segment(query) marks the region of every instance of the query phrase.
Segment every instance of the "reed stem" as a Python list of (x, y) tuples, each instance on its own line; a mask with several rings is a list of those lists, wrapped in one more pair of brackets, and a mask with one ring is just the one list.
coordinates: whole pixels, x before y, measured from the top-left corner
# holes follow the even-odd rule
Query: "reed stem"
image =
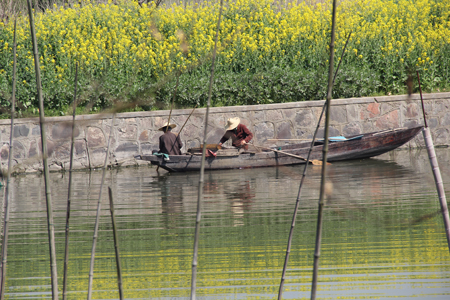
[(124, 298), (122, 282), (122, 275), (120, 258), (119, 247), (119, 242), (117, 233), (115, 217), (114, 208), (113, 194), (112, 193), (111, 187), (108, 187), (110, 204), (110, 211), (113, 230), (114, 242), (115, 254), (117, 270), (119, 295), (120, 299), (121, 300), (125, 299)]
[[(283, 267), (282, 276), (279, 288), (278, 300), (282, 300), (283, 289), (287, 267), (291, 250), (292, 241), (293, 237), (293, 233), (295, 226), (296, 219), (298, 211), (299, 203), (301, 195), (302, 186), (307, 173), (307, 169), (309, 164), (310, 158), (310, 154), (312, 153), (312, 149), (314, 145), (316, 137), (327, 103), (325, 102), (314, 133), (310, 146), (306, 160), (306, 162), (301, 179), (297, 197), (293, 215), (291, 225), (285, 258), (285, 262)], [(333, 85), (338, 73), (339, 68), (344, 56), (346, 48), (352, 32), (350, 32), (347, 39), (346, 43), (344, 46), (339, 63), (334, 74), (333, 81)]]
[(15, 103), (16, 81), (16, 73), (17, 65), (16, 52), (17, 48), (16, 37), (16, 18), (14, 21), (14, 31), (13, 54), (13, 75), (12, 88), (11, 111), (11, 118), (10, 139), (8, 159), (8, 163), (7, 178), (5, 192), (5, 211), (3, 231), (3, 237), (1, 255), (0, 263), (1, 261), (0, 294), (0, 299), (3, 300), (4, 298), (4, 294), (6, 278), (7, 250), (8, 243), (9, 223), (9, 219), (10, 207), (9, 203), (10, 199), (10, 180), (12, 168), (13, 148), (13, 131), (14, 125)]
[(36, 84), (37, 88), (37, 94), (39, 101), (39, 109), (40, 123), (41, 137), (42, 151), (44, 175), (47, 212), (48, 229), (50, 254), (51, 279), (52, 293), (52, 299), (58, 299), (58, 281), (57, 274), (56, 253), (55, 246), (54, 227), (52, 207), (51, 192), (49, 183), (50, 177), (49, 175), (48, 160), (47, 141), (45, 124), (46, 126), (44, 111), (43, 99), (41, 83), (40, 68), (38, 48), (34, 24), (34, 19), (30, 0), (27, 0), (29, 16), (30, 27), (32, 40), (35, 65)]
[(430, 131), (427, 125), (426, 119), (426, 115), (423, 100), (422, 92), (420, 82), (419, 72), (417, 71), (418, 80), (421, 99), (424, 120), (425, 128), (423, 129), (423, 133), (424, 139), (428, 154), (432, 170), (434, 177), (442, 213), (446, 235), (449, 250), (450, 252), (450, 221), (448, 209), (445, 192), (440, 170), (437, 159), (433, 142)]
[(67, 278), (69, 259), (69, 231), (70, 209), (71, 205), (72, 185), (73, 160), (74, 152), (75, 128), (76, 104), (77, 87), (78, 65), (77, 61), (76, 65), (74, 85), (73, 110), (72, 132), (71, 141), (70, 159), (69, 176), (68, 194), (67, 203), (66, 217), (65, 238), (65, 253), (63, 281), (63, 300), (66, 300), (67, 296)]
[(329, 66), (327, 99), (326, 104), (326, 110), (325, 127), (323, 151), (323, 161), (321, 177), (320, 194), (318, 211), (318, 215), (316, 235), (316, 241), (314, 257), (313, 273), (311, 293), (311, 300), (316, 299), (317, 281), (320, 255), (323, 221), (323, 210), (325, 198), (326, 172), (327, 166), (328, 142), (329, 134), (330, 112), (331, 101), (332, 97), (333, 79), (334, 55), (335, 34), (336, 12), (336, 0), (333, 0), (332, 23), (331, 33)]
[[(206, 151), (206, 147), (202, 147), (202, 156), (199, 181), (198, 196), (196, 217), (196, 221), (194, 241), (194, 245), (192, 267), (191, 290), (190, 300), (196, 300), (196, 277), (198, 261), (198, 248), (200, 227), (201, 215), (201, 207), (203, 196), (204, 178), (204, 174)], [(213, 82), (215, 67), (215, 63), (217, 50), (218, 36), (220, 29), (220, 25), (223, 6), (223, 0), (220, 0), (220, 7), (215, 38), (215, 43), (212, 58), (211, 75), (209, 84), (209, 88), (207, 104), (205, 116), (203, 143), (202, 145), (206, 145), (206, 142), (208, 130), (208, 125), (209, 111), (211, 103), (212, 86)]]
[(113, 133), (114, 124), (115, 118), (115, 114), (114, 112), (112, 119), (110, 134), (108, 141), (107, 150), (104, 163), (101, 182), (99, 195), (98, 202), (96, 218), (94, 231), (93, 242), (91, 253), (89, 277), (88, 292), (87, 299), (90, 300), (92, 295), (92, 287), (94, 272), (95, 253), (98, 234), (99, 221), (100, 217), (101, 207), (101, 199), (103, 186), (107, 167), (108, 157), (109, 159), (110, 146)]

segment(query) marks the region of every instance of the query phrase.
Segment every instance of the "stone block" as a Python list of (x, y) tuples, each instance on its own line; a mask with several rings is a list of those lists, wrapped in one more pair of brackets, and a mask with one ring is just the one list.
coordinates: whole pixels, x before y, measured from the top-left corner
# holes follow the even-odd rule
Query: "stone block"
[[(257, 110), (253, 112), (253, 120), (257, 122), (260, 121), (264, 121), (266, 119), (265, 116), (265, 111), (261, 110)], [(269, 113), (270, 112), (272, 111), (267, 111), (268, 115)], [(269, 116), (268, 119), (270, 119)]]
[(118, 128), (118, 133), (120, 140), (136, 140), (137, 136), (137, 125), (133, 124), (124, 124)]
[(149, 132), (148, 130), (144, 130), (144, 132), (143, 130), (139, 136), (139, 141), (144, 142), (144, 141), (148, 141), (149, 139)]
[(371, 103), (367, 105), (367, 110), (369, 114), (369, 118), (372, 118), (376, 116), (380, 115), (380, 103)]
[(2, 160), (3, 161), (7, 161), (9, 156), (9, 144), (4, 144), (0, 149), (0, 157)]
[(284, 115), (285, 118), (289, 119), (293, 118), (296, 114), (296, 112), (299, 110), (297, 109), (283, 109), (281, 110)]
[[(47, 143), (47, 153), (48, 157), (51, 157), (55, 149), (55, 143), (51, 140), (47, 140), (46, 145)], [(39, 153), (42, 153), (42, 143), (40, 138), (38, 142)]]
[(40, 126), (34, 126), (32, 129), (32, 136), (40, 136)]
[[(438, 127), (439, 123), (439, 120), (436, 118), (427, 118), (427, 124), (430, 129), (434, 129)], [(422, 126), (423, 122), (424, 121), (420, 121), (422, 122), (419, 122)]]
[(311, 111), (309, 109), (304, 111), (299, 111), (297, 112), (294, 120), (295, 120), (295, 125), (300, 127), (304, 127), (313, 125), (315, 122), (314, 117)]
[(15, 125), (13, 131), (13, 136), (14, 138), (27, 137), (30, 131), (28, 125)]
[(218, 144), (223, 135), (224, 135), (225, 131), (224, 129), (216, 128), (214, 129), (213, 129), (208, 133), (206, 141), (207, 144)]
[[(270, 110), (266, 112), (267, 120), (274, 122), (286, 119), (284, 118), (282, 113), (281, 110)], [(260, 121), (262, 120), (257, 120)]]
[(341, 133), (345, 136), (347, 136), (358, 135), (362, 133), (362, 131), (361, 127), (359, 123), (354, 122), (352, 123), (346, 124), (343, 128), (343, 132)]
[(55, 153), (54, 157), (60, 161), (66, 160), (68, 161), (70, 160), (70, 156), (71, 142), (55, 142), (54, 155)]
[[(53, 124), (52, 129), (51, 135), (53, 140), (61, 140), (59, 139), (71, 140), (72, 136), (72, 124), (70, 123), (55, 123), (57, 124)], [(80, 131), (78, 127), (79, 126), (75, 126), (74, 134), (75, 138), (79, 136), (80, 135)]]
[(403, 127), (410, 128), (416, 127), (420, 125), (417, 120), (406, 120), (408, 121), (404, 122)]
[(30, 142), (30, 145), (28, 153), (28, 157), (31, 158), (39, 154), (40, 152), (40, 150), (38, 148), (38, 143), (34, 140)]
[(345, 106), (332, 106), (330, 109), (330, 118), (331, 124), (339, 124), (346, 123), (347, 121), (347, 111)]
[(260, 143), (264, 142), (265, 141), (270, 138), (274, 138), (274, 127), (273, 123), (269, 122), (260, 122), (262, 123), (257, 123), (254, 127), (254, 131), (253, 133), (255, 142)]
[(12, 144), (13, 144), (13, 150), (12, 155), (14, 159), (20, 159), (27, 158), (26, 151), (24, 146), (20, 141), (14, 140)]
[(359, 112), (361, 108), (361, 106), (359, 105), (346, 105), (347, 117), (347, 121), (351, 123), (360, 121), (359, 118)]
[(415, 118), (419, 115), (419, 111), (418, 107), (416, 103), (410, 103), (406, 105), (406, 109), (405, 116), (407, 118)]
[[(180, 133), (181, 135), (181, 137), (192, 138), (196, 138), (202, 136), (203, 136), (203, 132), (200, 127), (195, 126), (197, 125), (191, 124), (187, 124), (184, 128), (182, 132)], [(222, 131), (225, 132), (225, 130)]]
[(279, 139), (288, 139), (292, 138), (292, 132), (291, 123), (289, 122), (283, 122), (279, 124), (277, 124), (277, 129), (276, 138)]
[(146, 118), (142, 117), (144, 118), (140, 118), (137, 123), (138, 123), (140, 130), (153, 129), (153, 125), (152, 118)]
[(442, 118), (441, 121), (441, 125), (444, 126), (450, 126), (450, 112), (446, 112)]
[(138, 150), (139, 148), (137, 144), (132, 142), (126, 142), (119, 144), (119, 145), (115, 150), (116, 155), (117, 154), (120, 152), (126, 152), (131, 156), (138, 153)]
[(76, 154), (78, 156), (84, 156), (86, 153), (86, 144), (85, 140), (76, 140), (74, 144), (75, 155)]
[(101, 147), (105, 147), (106, 145), (106, 139), (102, 129), (101, 129), (97, 127), (88, 127), (87, 130), (86, 134), (86, 138), (88, 143), (88, 147), (92, 148)]
[(450, 139), (450, 134), (449, 129), (445, 128), (441, 128), (437, 130), (436, 131), (434, 135), (434, 142), (435, 146), (440, 145), (446, 145), (450, 144), (448, 142)]
[(376, 120), (375, 125), (377, 129), (382, 130), (390, 129), (399, 127), (399, 114), (398, 110), (395, 110), (383, 116)]

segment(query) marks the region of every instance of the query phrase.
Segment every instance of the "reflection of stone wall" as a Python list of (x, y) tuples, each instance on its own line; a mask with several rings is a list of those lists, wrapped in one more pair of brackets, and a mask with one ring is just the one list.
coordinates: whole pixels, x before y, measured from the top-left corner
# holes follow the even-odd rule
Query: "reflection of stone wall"
[[(207, 143), (217, 143), (223, 134), (226, 121), (230, 117), (239, 116), (241, 120), (254, 134), (253, 142), (258, 145), (270, 145), (276, 143), (267, 139), (311, 139), (314, 132), (325, 101), (309, 101), (281, 104), (211, 108), (208, 127)], [(337, 99), (332, 101), (330, 129), (330, 135), (352, 135), (368, 132), (401, 127), (411, 127), (423, 124), (422, 110), (419, 95), (414, 95), (410, 98), (403, 96), (390, 96), (347, 99)], [(134, 160), (134, 155), (151, 153), (152, 149), (158, 149), (158, 139), (161, 134), (157, 129), (168, 119), (169, 111), (156, 111), (152, 112), (123, 113), (116, 116), (111, 143), (111, 163), (117, 165), (132, 165), (144, 162)], [(83, 115), (77, 117), (74, 151), (74, 165), (77, 169), (98, 167), (103, 165), (107, 148), (111, 125), (111, 115)], [(16, 119), (13, 132), (14, 138), (14, 164), (16, 172), (32, 172), (42, 168), (40, 128), (38, 119)], [(46, 128), (48, 143), (49, 163), (51, 170), (69, 169), (70, 146), (72, 127), (72, 116), (46, 118), (47, 123)], [(450, 93), (424, 94), (428, 125), (431, 129), (435, 145), (450, 145)], [(181, 133), (181, 137), (184, 144), (183, 151), (192, 147), (198, 147), (203, 138), (205, 109), (197, 109), (192, 116)], [(10, 135), (10, 120), (0, 120), (0, 158), (2, 170), (7, 167)], [(172, 111), (171, 122), (178, 125), (173, 132), (178, 132), (191, 111), (190, 109)], [(423, 137), (419, 134), (415, 139), (403, 147), (423, 147)], [(323, 136), (323, 126), (318, 133)]]

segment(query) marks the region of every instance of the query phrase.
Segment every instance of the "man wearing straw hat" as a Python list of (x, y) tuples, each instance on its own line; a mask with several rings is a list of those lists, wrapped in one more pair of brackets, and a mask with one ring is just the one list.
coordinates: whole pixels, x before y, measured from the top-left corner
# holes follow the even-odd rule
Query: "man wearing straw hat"
[(233, 118), (229, 118), (225, 127), (226, 132), (219, 142), (219, 146), (220, 146), (229, 139), (232, 138), (232, 144), (234, 147), (247, 149), (248, 147), (246, 144), (250, 142), (253, 137), (253, 135), (250, 131), (245, 125), (240, 123), (240, 117), (235, 117)]
[(181, 155), (182, 142), (181, 141), (180, 136), (175, 134), (170, 131), (177, 126), (175, 125), (177, 124), (169, 124), (167, 121), (162, 127), (157, 130), (162, 131), (165, 133), (159, 137), (159, 153), (164, 153), (170, 155)]

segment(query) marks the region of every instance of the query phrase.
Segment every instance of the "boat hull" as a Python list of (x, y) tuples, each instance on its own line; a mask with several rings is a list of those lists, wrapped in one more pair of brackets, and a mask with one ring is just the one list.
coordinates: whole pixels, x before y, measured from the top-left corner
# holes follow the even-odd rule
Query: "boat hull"
[[(403, 145), (416, 136), (423, 126), (406, 129), (396, 129), (364, 134), (355, 138), (349, 137), (346, 141), (330, 142), (328, 146), (327, 161), (331, 162), (349, 160), (369, 158), (391, 151)], [(290, 156), (289, 154), (306, 158), (309, 154), (310, 142), (300, 144), (283, 146), (275, 148), (285, 153), (270, 151), (266, 150), (259, 152), (252, 153), (246, 152), (241, 153), (236, 149), (230, 149), (230, 151), (226, 151), (221, 155), (219, 149), (217, 157), (205, 157), (205, 170), (216, 170), (242, 168), (270, 167), (287, 165), (304, 164), (306, 160), (296, 157)], [(140, 159), (148, 161), (170, 172), (177, 172), (198, 171), (201, 166), (201, 156), (199, 152), (196, 154), (192, 154), (169, 156), (168, 160), (158, 156), (152, 155), (141, 155)], [(310, 160), (322, 160), (323, 150), (323, 145), (318, 142), (311, 150)]]

